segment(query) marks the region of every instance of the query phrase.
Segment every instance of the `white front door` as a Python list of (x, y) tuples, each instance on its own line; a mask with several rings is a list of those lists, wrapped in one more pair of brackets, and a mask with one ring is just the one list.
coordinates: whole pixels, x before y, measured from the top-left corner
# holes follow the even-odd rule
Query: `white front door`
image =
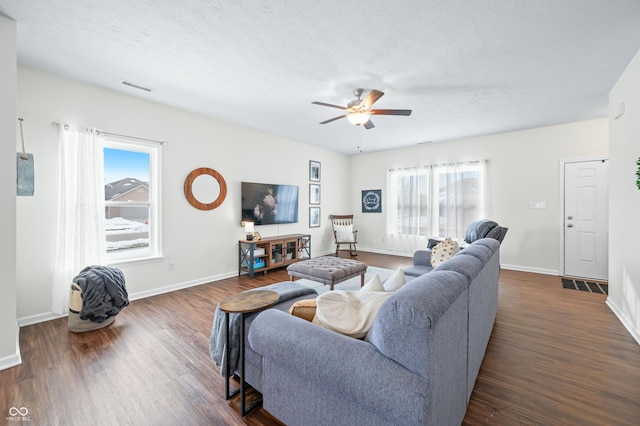
[(608, 160), (589, 161), (566, 163), (564, 170), (565, 193), (564, 216), (564, 275), (572, 276), (603, 280), (608, 280)]

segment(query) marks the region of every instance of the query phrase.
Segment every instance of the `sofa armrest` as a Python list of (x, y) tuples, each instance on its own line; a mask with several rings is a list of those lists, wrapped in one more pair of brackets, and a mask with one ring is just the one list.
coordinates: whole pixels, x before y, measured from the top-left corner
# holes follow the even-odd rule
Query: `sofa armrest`
[[(249, 342), (254, 351), (263, 356), (264, 381), (265, 389), (287, 389), (290, 376), (302, 377), (313, 391), (333, 395), (340, 394), (349, 405), (355, 402), (383, 418), (422, 417), (422, 413), (415, 413), (428, 405), (428, 380), (417, 375), (382, 354), (370, 343), (333, 332), (312, 323), (276, 310), (265, 310), (255, 319), (249, 331)], [(267, 391), (264, 398), (278, 398)], [(410, 389), (414, 392), (398, 392), (398, 389)]]
[(431, 266), (430, 261), (431, 263), (431, 256), (432, 250), (430, 249), (422, 249), (414, 252), (413, 261), (413, 265), (416, 266)]

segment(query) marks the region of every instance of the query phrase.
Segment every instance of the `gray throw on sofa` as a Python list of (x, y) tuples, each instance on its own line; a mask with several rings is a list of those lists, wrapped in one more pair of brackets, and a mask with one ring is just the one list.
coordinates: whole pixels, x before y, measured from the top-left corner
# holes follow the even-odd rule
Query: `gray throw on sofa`
[[(226, 377), (227, 362), (229, 362), (231, 375), (235, 372), (238, 366), (238, 362), (240, 345), (240, 314), (229, 314), (230, 343), (229, 360), (226, 359), (226, 342), (227, 330), (224, 326), (224, 322), (225, 314), (220, 309), (218, 304), (215, 312), (210, 339), (210, 355), (216, 366), (220, 366), (220, 375)], [(317, 292), (314, 289), (296, 284), (292, 282), (282, 282), (257, 288), (252, 290), (270, 290), (279, 293), (278, 305), (283, 302), (290, 301), (287, 307), (302, 296), (317, 296)], [(254, 384), (251, 379), (245, 378), (258, 389), (259, 384)], [(245, 345), (246, 352), (252, 352), (249, 346)], [(245, 318), (245, 321), (249, 326), (251, 319)], [(252, 354), (248, 354), (251, 361)]]

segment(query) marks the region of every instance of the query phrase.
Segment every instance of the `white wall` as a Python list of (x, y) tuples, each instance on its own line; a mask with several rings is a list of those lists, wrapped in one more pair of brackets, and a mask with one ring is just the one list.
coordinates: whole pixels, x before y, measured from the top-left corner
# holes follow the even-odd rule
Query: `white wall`
[[(132, 299), (193, 284), (198, 284), (237, 275), (237, 241), (245, 236), (240, 221), (240, 181), (300, 185), (299, 220), (297, 224), (256, 227), (263, 237), (293, 233), (311, 233), (313, 255), (334, 251), (326, 218), (331, 212), (344, 210), (348, 203), (349, 160), (346, 156), (284, 138), (241, 127), (196, 114), (161, 105), (21, 66), (18, 70), (18, 114), (24, 118), (27, 151), (33, 153), (35, 161), (35, 196), (19, 197), (17, 205), (17, 248), (18, 316), (23, 324), (51, 318), (51, 283), (54, 249), (58, 131), (50, 122), (86, 124), (104, 131), (168, 141), (164, 149), (162, 177), (163, 181), (164, 260), (118, 267), (125, 273), (127, 288)], [(226, 200), (219, 208), (209, 211), (200, 211), (188, 204), (183, 193), (184, 180), (191, 171), (199, 167), (210, 167), (220, 172), (226, 181), (228, 189)], [(320, 161), (322, 166), (322, 219), (320, 228), (308, 228), (308, 174), (309, 160)], [(173, 262), (176, 271), (168, 272), (168, 262)]]
[[(361, 212), (360, 198), (362, 189), (383, 189), (383, 214), (358, 213), (358, 238), (362, 248), (385, 252), (388, 246), (383, 231), (386, 226), (386, 172), (390, 168), (483, 159), (489, 159), (490, 181), (490, 203), (486, 216), (509, 228), (501, 250), (502, 267), (543, 273), (558, 274), (560, 266), (559, 240), (560, 236), (559, 175), (559, 164), (561, 160), (608, 156), (608, 119), (600, 119), (488, 136), (419, 145), (409, 148), (351, 157), (351, 210)], [(546, 209), (530, 209), (530, 201), (545, 201)], [(409, 255), (413, 253), (414, 247), (408, 247), (400, 252)]]
[(0, 152), (0, 203), (2, 207), (2, 218), (0, 222), (0, 268), (3, 277), (0, 281), (0, 370), (16, 365), (21, 362), (18, 344), (18, 329), (16, 319), (16, 255), (15, 251), (16, 237), (15, 225), (16, 221), (16, 153), (14, 145), (16, 138), (17, 119), (16, 112), (16, 70), (17, 66), (16, 45), (16, 23), (0, 15)]
[[(636, 162), (640, 157), (640, 50), (635, 56), (611, 91), (609, 96), (610, 114), (610, 196), (609, 207), (610, 223), (609, 246), (609, 294), (607, 303), (640, 344), (640, 243), (640, 191), (636, 186)], [(618, 107), (623, 102), (625, 106), (624, 115), (616, 119)]]

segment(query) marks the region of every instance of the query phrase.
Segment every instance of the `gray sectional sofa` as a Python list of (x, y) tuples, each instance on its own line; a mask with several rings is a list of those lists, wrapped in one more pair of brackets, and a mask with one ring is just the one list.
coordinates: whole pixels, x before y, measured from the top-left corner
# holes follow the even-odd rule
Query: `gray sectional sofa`
[(254, 361), (263, 368), (255, 378), (246, 379), (263, 393), (263, 407), (287, 425), (351, 425), (356, 424), (379, 425), (461, 425), (491, 333), (498, 307), (499, 253), (500, 241), (490, 238), (484, 238), (476, 241), (429, 273), (415, 278), (399, 289), (383, 303), (369, 332), (362, 341), (336, 333), (276, 309), (269, 309), (252, 318), (247, 337)]

